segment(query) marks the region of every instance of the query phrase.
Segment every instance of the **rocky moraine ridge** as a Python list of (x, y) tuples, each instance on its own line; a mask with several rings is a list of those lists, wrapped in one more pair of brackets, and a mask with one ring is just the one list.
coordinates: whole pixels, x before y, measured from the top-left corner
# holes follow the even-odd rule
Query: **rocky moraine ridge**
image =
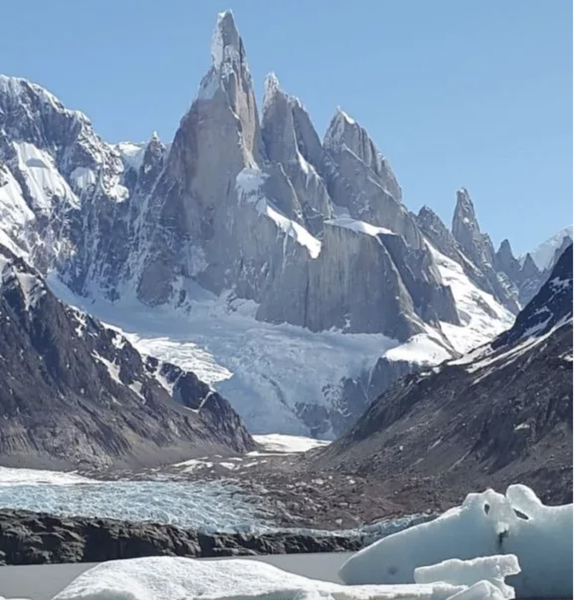
[[(86, 115), (67, 108), (48, 91), (23, 79), (0, 76), (0, 242), (43, 274), (56, 274), (76, 295), (113, 301), (132, 297), (150, 307), (186, 310), (197, 286), (222, 297), (241, 298), (257, 302), (256, 319), (271, 323), (289, 323), (316, 332), (335, 329), (348, 333), (382, 334), (402, 345), (419, 336), (429, 336), (441, 355), (456, 357), (461, 349), (448, 331), (466, 327), (473, 318), (444, 276), (445, 264), (461, 272), (471, 289), (471, 308), (495, 322), (518, 312), (536, 292), (549, 273), (547, 265), (540, 269), (531, 258), (516, 260), (506, 240), (496, 252), (488, 235), (481, 232), (468, 191), (459, 190), (451, 229), (427, 206), (415, 216), (403, 202), (401, 188), (390, 166), (364, 128), (342, 110), (337, 110), (322, 141), (301, 101), (282, 90), (275, 75), (268, 76), (261, 111), (256, 100), (244, 45), (230, 11), (219, 15), (211, 47), (212, 63), (171, 144), (165, 144), (155, 135), (145, 144), (109, 144), (100, 139)], [(421, 366), (419, 358), (382, 358), (378, 365), (340, 383), (337, 397), (318, 406), (314, 399), (305, 399), (289, 410), (311, 431), (342, 433), (369, 403), (400, 376)], [(486, 293), (492, 304), (480, 299)]]

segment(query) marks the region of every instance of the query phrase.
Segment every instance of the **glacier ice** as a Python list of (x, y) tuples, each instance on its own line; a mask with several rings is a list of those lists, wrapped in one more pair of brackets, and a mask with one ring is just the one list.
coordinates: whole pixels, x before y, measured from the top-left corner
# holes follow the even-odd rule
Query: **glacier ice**
[[(466, 560), (503, 554), (517, 556), (522, 572), (510, 578), (509, 583), (514, 587), (519, 598), (572, 598), (572, 504), (554, 507), (543, 505), (530, 488), (522, 485), (509, 486), (505, 496), (490, 490), (481, 493), (469, 494), (461, 506), (451, 509), (433, 521), (421, 524), (382, 539), (352, 556), (341, 568), (340, 575), (345, 582), (352, 584), (407, 583), (414, 581), (415, 569), (455, 558)], [(418, 575), (424, 577), (424, 569)]]
[(505, 583), (505, 577), (519, 574), (521, 570), (515, 555), (499, 555), (478, 558), (466, 561), (458, 559), (450, 559), (435, 565), (419, 567), (414, 570), (414, 579), (416, 583), (424, 583), (443, 582), (455, 585), (463, 584), (471, 586), (487, 581), (498, 591), (502, 598), (514, 598), (514, 589)]
[[(156, 470), (151, 481), (99, 481), (71, 473), (0, 467), (0, 506), (9, 509), (43, 512), (65, 516), (77, 516), (126, 520), (135, 522), (148, 521), (173, 525), (210, 532), (248, 532), (257, 534), (285, 530), (275, 526), (268, 511), (263, 508), (257, 498), (246, 493), (229, 480), (216, 482), (187, 482), (166, 480), (168, 476)], [(386, 519), (351, 530), (323, 530), (303, 528), (289, 528), (288, 532), (319, 537), (337, 536), (358, 537), (366, 544), (433, 518), (426, 514), (415, 514), (398, 518)], [(259, 437), (271, 452), (299, 452), (311, 446), (313, 440), (272, 435)], [(213, 465), (206, 459), (191, 459), (171, 466), (194, 470), (198, 464)], [(234, 467), (236, 463), (223, 463)]]
[[(261, 600), (329, 599), (346, 600), (447, 600), (451, 598), (477, 599), (484, 600), (484, 595), (457, 596), (467, 590), (472, 591), (467, 585), (453, 585), (442, 582), (423, 584), (369, 586), (348, 586), (306, 578), (254, 560), (243, 560), (205, 561), (176, 557), (150, 557), (103, 563), (84, 573), (53, 599), (56, 600), (163, 600), (172, 600), (176, 598), (205, 598), (211, 600), (247, 600), (251, 598)], [(503, 600), (496, 587), (486, 580), (479, 590), (493, 591), (490, 597), (494, 600)]]
[(116, 519), (138, 522), (147, 521), (171, 524), (207, 532), (244, 532), (267, 528), (268, 516), (259, 506), (256, 500), (231, 483), (221, 482), (127, 481), (114, 481), (100, 482), (75, 480), (74, 476), (55, 478), (53, 483), (35, 483), (32, 476), (22, 476), (19, 483), (15, 483), (17, 476), (13, 474), (11, 482), (0, 486), (0, 506), (7, 509), (20, 509), (66, 516), (77, 516)]

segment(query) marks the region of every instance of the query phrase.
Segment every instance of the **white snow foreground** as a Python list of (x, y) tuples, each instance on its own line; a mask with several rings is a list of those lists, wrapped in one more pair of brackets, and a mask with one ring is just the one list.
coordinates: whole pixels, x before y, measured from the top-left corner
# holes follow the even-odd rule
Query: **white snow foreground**
[[(429, 572), (450, 582), (455, 582), (439, 570), (419, 568), (445, 561), (441, 568), (451, 573), (460, 573), (462, 569), (454, 568), (451, 559), (467, 560), (496, 555), (516, 555), (522, 572), (508, 582), (514, 587), (518, 598), (573, 598), (572, 546), (573, 504), (553, 507), (543, 505), (531, 489), (522, 485), (511, 485), (505, 495), (489, 490), (479, 494), (469, 494), (461, 506), (451, 509), (433, 521), (421, 524), (382, 539), (352, 556), (341, 568), (340, 576), (347, 584), (406, 584), (416, 581), (425, 582)], [(512, 563), (500, 562), (501, 576), (511, 574), (507, 570)], [(492, 575), (488, 563), (483, 563), (489, 568), (484, 572)]]
[[(349, 586), (310, 579), (281, 570), (276, 567), (252, 560), (203, 561), (178, 557), (152, 557), (107, 562), (99, 565), (81, 575), (52, 600), (167, 600), (200, 598), (204, 600), (411, 600), (500, 600), (514, 598), (513, 590), (498, 580), (506, 574), (519, 572), (516, 558), (513, 564), (510, 557), (497, 557), (505, 563), (498, 569), (493, 565), (497, 559), (492, 556), (487, 569), (483, 563), (436, 567), (436, 572), (427, 569), (422, 576), (428, 580), (434, 579), (434, 575), (447, 576), (458, 583), (431, 581), (401, 585), (371, 585)], [(484, 574), (492, 578), (479, 580)]]

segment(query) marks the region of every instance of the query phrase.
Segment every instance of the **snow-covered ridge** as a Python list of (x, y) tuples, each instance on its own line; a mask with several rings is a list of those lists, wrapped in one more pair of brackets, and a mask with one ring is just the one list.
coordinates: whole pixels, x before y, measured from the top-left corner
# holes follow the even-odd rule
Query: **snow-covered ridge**
[(334, 219), (325, 221), (325, 224), (349, 229), (358, 233), (362, 233), (370, 236), (377, 237), (381, 234), (390, 235), (396, 235), (390, 230), (385, 228), (372, 225), (364, 221), (354, 219), (349, 216), (343, 216), (338, 216)]
[[(574, 239), (574, 230), (572, 225), (570, 225), (555, 233), (555, 234), (537, 246), (532, 250), (529, 253), (537, 267), (542, 271), (550, 267), (556, 251), (560, 248), (565, 238)], [(520, 255), (519, 260), (523, 263), (527, 255)]]
[(492, 295), (480, 289), (468, 278), (460, 264), (450, 259), (439, 252), (427, 241), (427, 245), (433, 256), (444, 283), (450, 286), (455, 299), (462, 326), (455, 325), (448, 323), (441, 323), (442, 330), (457, 350), (464, 353), (490, 340), (513, 324), (514, 316), (497, 302)]

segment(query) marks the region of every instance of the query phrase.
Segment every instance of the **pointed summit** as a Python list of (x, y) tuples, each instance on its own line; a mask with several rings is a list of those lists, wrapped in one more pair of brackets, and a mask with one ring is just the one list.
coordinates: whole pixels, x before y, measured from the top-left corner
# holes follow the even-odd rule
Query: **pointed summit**
[(457, 200), (452, 223), (452, 233), (455, 239), (461, 246), (466, 255), (480, 268), (486, 264), (491, 269), (494, 263), (495, 253), (490, 237), (486, 234), (482, 233), (477, 218), (474, 205), (467, 189), (463, 187), (457, 191)]
[(530, 278), (539, 275), (540, 271), (530, 253), (527, 253), (522, 266), (522, 272), (524, 278)]
[(350, 127), (363, 131), (358, 125), (355, 120), (350, 117), (342, 108), (338, 106), (326, 132), (324, 139), (324, 146), (327, 148), (336, 148), (344, 144), (349, 145), (350, 132), (348, 131)]
[(275, 72), (271, 72), (266, 75), (264, 86), (263, 111), (264, 112), (270, 107), (276, 95), (281, 92), (280, 84)]
[[(253, 168), (260, 159), (260, 142), (259, 119), (251, 75), (249, 71), (244, 45), (238, 31), (231, 11), (226, 11), (218, 15), (211, 46), (212, 65), (201, 81), (197, 97), (190, 110), (198, 112), (196, 116), (206, 129), (207, 136), (208, 123), (215, 122), (214, 127), (226, 129), (227, 124), (230, 137), (229, 143), (235, 146), (237, 133), (241, 136), (241, 148), (246, 166)], [(190, 136), (195, 136), (197, 132), (193, 133), (190, 127)], [(203, 113), (200, 118), (199, 112)]]
[(349, 151), (377, 175), (383, 188), (391, 195), (396, 202), (400, 202), (402, 193), (394, 174), (388, 162), (383, 156), (363, 127), (345, 111), (338, 106), (325, 135), (323, 144), (325, 149), (333, 155), (342, 152)]
[(517, 282), (520, 276), (521, 266), (514, 256), (510, 243), (508, 239), (504, 239), (501, 244), (495, 255), (495, 265), (496, 271), (505, 273), (511, 280)]
[(211, 53), (213, 61), (213, 65), (216, 69), (220, 69), (224, 63), (230, 60), (241, 58), (243, 51), (243, 46), (231, 9), (218, 14), (215, 30), (212, 38)]
[(452, 232), (455, 238), (462, 244), (461, 238), (464, 238), (466, 233), (471, 233), (480, 234), (480, 228), (477, 221), (474, 206), (467, 189), (463, 187), (456, 191), (456, 204), (452, 224)]

